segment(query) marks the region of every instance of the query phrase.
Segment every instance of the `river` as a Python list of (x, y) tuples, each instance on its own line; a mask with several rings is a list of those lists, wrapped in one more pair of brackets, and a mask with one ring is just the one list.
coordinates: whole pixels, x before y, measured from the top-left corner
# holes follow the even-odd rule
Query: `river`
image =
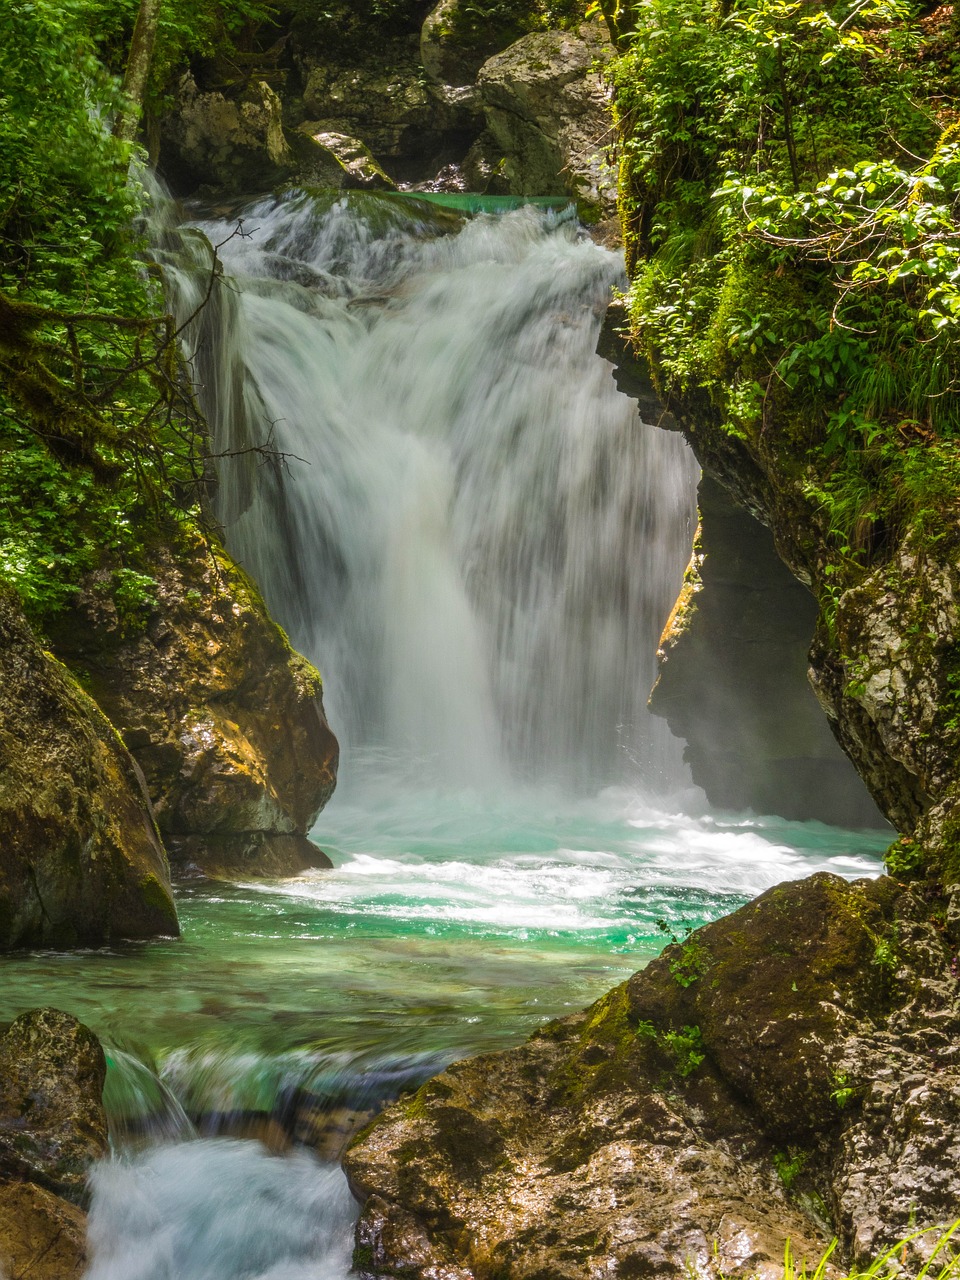
[(0, 1019), (42, 1003), (72, 1011), (101, 1035), (109, 1054), (107, 1100), (116, 1152), (92, 1176), (90, 1280), (337, 1280), (349, 1275), (354, 1206), (335, 1158), (345, 1139), (382, 1103), (463, 1055), (516, 1044), (540, 1023), (588, 1004), (685, 931), (733, 909), (768, 886), (825, 868), (849, 877), (877, 874), (887, 836), (765, 817), (711, 813), (684, 770), (680, 746), (646, 710), (658, 634), (679, 587), (694, 529), (697, 468), (681, 437), (644, 425), (594, 350), (607, 298), (625, 282), (619, 257), (593, 244), (564, 212), (527, 209), (465, 218), (403, 197), (292, 193), (237, 209), (191, 212), (195, 230), (166, 235), (172, 304), (185, 317), (205, 290), (210, 242), (219, 243), (227, 281), (185, 336), (221, 460), (219, 502), (231, 550), (252, 572), (294, 643), (321, 667), (329, 717), (344, 746), (340, 788), (313, 832), (335, 867), (283, 881), (236, 884), (188, 881), (177, 888), (183, 939), (69, 954), (39, 953), (7, 959)]

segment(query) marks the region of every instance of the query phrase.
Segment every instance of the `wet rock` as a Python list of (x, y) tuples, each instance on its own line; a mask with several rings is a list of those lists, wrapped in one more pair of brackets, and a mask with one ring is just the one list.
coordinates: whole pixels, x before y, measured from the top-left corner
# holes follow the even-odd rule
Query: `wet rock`
[[(356, 1259), (363, 1272), (406, 1277), (548, 1277), (782, 1275), (785, 1241), (808, 1263), (820, 1257), (836, 1230), (850, 1259), (861, 1264), (912, 1230), (952, 1222), (960, 1199), (958, 990), (931, 904), (886, 879), (851, 883), (825, 874), (769, 891), (745, 908), (668, 947), (657, 960), (582, 1014), (546, 1026), (520, 1049), (460, 1062), (384, 1112), (346, 1153), (348, 1176), (363, 1201)], [(917, 1260), (930, 1253), (932, 1235), (908, 1247)]]
[(316, 122), (303, 122), (290, 139), (299, 161), (301, 180), (324, 186), (348, 189), (383, 190), (395, 189), (396, 185), (361, 141), (343, 134), (327, 132)]
[(310, 866), (329, 866), (329, 860), (305, 836), (335, 787), (339, 748), (323, 714), (321, 680), (314, 667), (292, 650), (283, 632), (272, 622), (252, 581), (220, 550), (195, 540), (173, 550), (160, 549), (153, 567), (155, 588), (153, 597), (133, 620), (118, 614), (108, 570), (93, 576), (51, 639), (66, 662), (82, 672), (142, 768), (172, 860), (179, 865), (194, 863), (210, 874), (292, 874)]
[(795, 819), (814, 819), (849, 827), (880, 827), (884, 821), (851, 763), (837, 743), (807, 679), (808, 652), (816, 624), (816, 602), (777, 557), (769, 531), (736, 504), (711, 476), (703, 475), (699, 490), (700, 528), (684, 587), (659, 644), (659, 675), (650, 699), (650, 709), (667, 720), (673, 733), (685, 740), (684, 756), (696, 781), (714, 806), (737, 810), (747, 808)]
[(89, 1164), (106, 1154), (108, 1144), (106, 1118), (101, 1099), (106, 1067), (100, 1043), (89, 1029), (69, 1015), (53, 1009), (37, 1009), (19, 1016), (0, 1039), (0, 1176), (28, 1180), (75, 1201), (82, 1198)]
[(105, 715), (67, 670), (39, 648), (13, 592), (0, 588), (0, 947), (97, 945), (111, 939), (178, 933), (166, 859), (138, 768)]
[(387, 62), (347, 67), (318, 62), (307, 65), (303, 94), (303, 109), (310, 121), (312, 130), (344, 135), (360, 140), (392, 174), (412, 181), (426, 177), (444, 162), (460, 157), (480, 128), (477, 110), (470, 94), (425, 83), (414, 51)]
[(190, 188), (202, 182), (230, 193), (263, 190), (294, 175), (297, 161), (283, 133), (281, 100), (265, 81), (252, 81), (237, 97), (229, 97), (220, 91), (201, 92), (189, 72), (180, 81), (175, 109), (165, 117), (160, 167), (180, 185)]
[(0, 1184), (0, 1275), (11, 1280), (22, 1276), (24, 1280), (80, 1280), (87, 1268), (86, 1241), (86, 1216), (76, 1206), (31, 1183)]
[(608, 95), (598, 68), (615, 55), (604, 23), (584, 23), (577, 32), (550, 31), (530, 33), (485, 63), (478, 76), (478, 89), (486, 120), (485, 153), (499, 153), (503, 160), (499, 170), (512, 193), (524, 195), (571, 195), (580, 202), (583, 213), (597, 218), (611, 214), (615, 206), (615, 175), (605, 156), (612, 128)]

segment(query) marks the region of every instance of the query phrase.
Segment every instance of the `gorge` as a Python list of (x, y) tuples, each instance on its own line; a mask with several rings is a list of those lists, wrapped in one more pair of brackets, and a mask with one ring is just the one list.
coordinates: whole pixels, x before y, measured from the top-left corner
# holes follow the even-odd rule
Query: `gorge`
[[(774, 423), (732, 433), (712, 400), (665, 377), (665, 359), (610, 302), (629, 282), (608, 225), (613, 190), (596, 153), (573, 163), (575, 148), (610, 126), (599, 72), (614, 54), (598, 18), (529, 14), (500, 48), (466, 42), (447, 3), (431, 14), (417, 55), (409, 30), (346, 76), (352, 54), (257, 53), (242, 85), (214, 84), (219, 71), (195, 61), (174, 110), (146, 124), (168, 177), (191, 189), (181, 204), (150, 180), (142, 214), (208, 449), (170, 492), (202, 490), (207, 522), (152, 534), (136, 550), (103, 532), (104, 560), (74, 568), (53, 611), (33, 579), (32, 516), (5, 546), (4, 570), (53, 656), (40, 650), (11, 595), (8, 700), (47, 686), (90, 716), (88, 777), (120, 776), (155, 863), (146, 904), (164, 919), (135, 929), (112, 907), (87, 924), (56, 866), (3, 854), (34, 869), (9, 933), (3, 1006), (10, 1055), (53, 1090), (77, 1057), (91, 1145), (65, 1182), (41, 1116), (30, 1161), (9, 1135), (27, 1112), (11, 1090), (0, 1120), (0, 1265), (13, 1274), (117, 1280), (571, 1277), (783, 1274), (785, 1246), (812, 1265), (839, 1236), (842, 1265), (864, 1264), (919, 1227), (901, 1262), (917, 1270), (956, 1215), (957, 905), (949, 840), (953, 727), (937, 681), (948, 681), (954, 620), (948, 540), (919, 555), (914, 532), (824, 608), (832, 545)], [(24, 766), (0, 813), (16, 841), (25, 797), (56, 828), (64, 792), (38, 795)], [(873, 799), (830, 739), (804, 677), (812, 629), (815, 691)], [(627, 162), (620, 195), (632, 272), (638, 259)], [(364, 111), (378, 57), (400, 89)], [(3, 715), (5, 771), (15, 759), (20, 702)], [(753, 516), (769, 524), (778, 553), (816, 599), (783, 574)], [(921, 607), (940, 619), (924, 640), (905, 641)], [(124, 847), (109, 796), (97, 828)], [(880, 874), (895, 833), (894, 878)]]

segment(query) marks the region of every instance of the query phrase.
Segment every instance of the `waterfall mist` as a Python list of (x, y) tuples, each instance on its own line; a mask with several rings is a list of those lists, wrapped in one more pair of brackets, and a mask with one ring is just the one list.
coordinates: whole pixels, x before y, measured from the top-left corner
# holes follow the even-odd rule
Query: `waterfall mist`
[[(642, 781), (656, 791), (681, 778), (679, 747), (646, 711), (659, 633), (679, 586), (694, 527), (696, 466), (681, 437), (645, 426), (594, 350), (611, 289), (624, 283), (622, 262), (558, 216), (529, 210), (462, 221), (397, 197), (294, 195), (260, 202), (243, 211), (244, 235), (227, 240), (235, 221), (208, 219), (199, 227), (221, 249), (227, 279), (187, 335), (217, 451), (234, 454), (261, 442), (287, 456), (283, 462), (243, 453), (219, 463), (219, 505), (230, 549), (257, 579), (273, 612), (325, 675), (328, 713), (348, 752), (382, 751), (442, 785), (498, 785), (509, 778), (587, 791), (609, 783)], [(182, 259), (172, 288), (181, 317), (192, 312), (206, 284), (201, 266), (185, 267)]]

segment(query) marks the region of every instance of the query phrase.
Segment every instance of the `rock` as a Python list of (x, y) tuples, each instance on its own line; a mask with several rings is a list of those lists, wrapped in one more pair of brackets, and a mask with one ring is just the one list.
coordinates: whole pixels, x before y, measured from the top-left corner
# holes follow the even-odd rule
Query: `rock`
[(66, 663), (83, 673), (142, 768), (164, 837), (176, 865), (195, 864), (210, 874), (293, 874), (309, 866), (330, 866), (329, 860), (305, 837), (335, 787), (339, 748), (323, 714), (321, 680), (313, 666), (292, 650), (283, 632), (271, 621), (255, 585), (222, 551), (197, 539), (156, 553), (154, 598), (132, 622), (118, 614), (107, 569), (94, 574), (50, 638)]
[(82, 1210), (32, 1183), (0, 1184), (0, 1275), (11, 1280), (21, 1276), (26, 1280), (80, 1280), (87, 1268), (86, 1241), (86, 1219)]
[(700, 529), (686, 582), (660, 642), (658, 679), (650, 698), (650, 709), (667, 720), (673, 733), (685, 740), (684, 758), (713, 806), (737, 810), (746, 808), (800, 820), (814, 819), (848, 827), (880, 827), (884, 821), (851, 763), (837, 743), (807, 679), (808, 651), (815, 630), (817, 609), (812, 596), (777, 557), (769, 531), (736, 504), (714, 479), (704, 474), (699, 487)]
[(281, 102), (275, 91), (264, 81), (253, 81), (234, 99), (219, 91), (201, 92), (189, 72), (180, 81), (175, 109), (165, 117), (160, 170), (188, 189), (202, 183), (213, 185), (227, 193), (259, 192), (289, 178), (296, 172), (296, 161), (283, 132)]
[(299, 160), (301, 180), (324, 186), (351, 189), (382, 190), (396, 189), (396, 185), (377, 162), (367, 147), (359, 140), (343, 134), (324, 131), (317, 122), (305, 122), (298, 126), (291, 140)]
[[(852, 1260), (861, 1264), (911, 1230), (953, 1221), (960, 1191), (958, 991), (930, 906), (887, 879), (853, 883), (824, 874), (771, 890), (746, 907), (666, 948), (661, 957), (582, 1014), (549, 1024), (519, 1049), (460, 1062), (384, 1112), (348, 1149), (345, 1168), (363, 1204), (355, 1262), (362, 1273), (388, 1276), (572, 1280), (597, 1275), (677, 1277), (782, 1276), (785, 1241), (809, 1265), (822, 1255), (835, 1228)], [(909, 1247), (922, 1258), (929, 1238)]]
[(457, 36), (455, 18), (461, 8), (460, 0), (441, 0), (424, 21), (420, 37), (420, 58), (425, 74), (436, 83), (457, 86), (472, 85), (482, 64), (497, 49), (465, 49)]
[(19, 1016), (0, 1039), (0, 1175), (31, 1181), (76, 1201), (83, 1197), (87, 1171), (92, 1162), (106, 1154), (108, 1147), (106, 1115), (101, 1101), (106, 1065), (100, 1043), (89, 1029), (69, 1015), (53, 1009), (37, 1009)]
[(358, 138), (392, 173), (405, 180), (416, 181), (429, 176), (443, 164), (462, 155), (479, 130), (480, 121), (472, 95), (425, 84), (414, 52), (389, 62), (347, 67), (318, 62), (307, 64), (302, 105), (311, 123), (311, 130)]
[(512, 193), (523, 195), (570, 195), (578, 200), (583, 214), (595, 218), (610, 215), (615, 207), (617, 178), (604, 157), (613, 129), (607, 92), (597, 68), (615, 56), (606, 28), (600, 21), (583, 24), (577, 33), (553, 31), (531, 33), (485, 62), (478, 75), (478, 90), (485, 115), (488, 140), (483, 144), (488, 154), (499, 152), (502, 159), (501, 171)]
[(0, 947), (97, 945), (112, 939), (178, 934), (178, 926), (170, 889), (168, 866), (139, 770), (108, 719), (65, 668), (41, 650), (12, 591), (0, 587)]

